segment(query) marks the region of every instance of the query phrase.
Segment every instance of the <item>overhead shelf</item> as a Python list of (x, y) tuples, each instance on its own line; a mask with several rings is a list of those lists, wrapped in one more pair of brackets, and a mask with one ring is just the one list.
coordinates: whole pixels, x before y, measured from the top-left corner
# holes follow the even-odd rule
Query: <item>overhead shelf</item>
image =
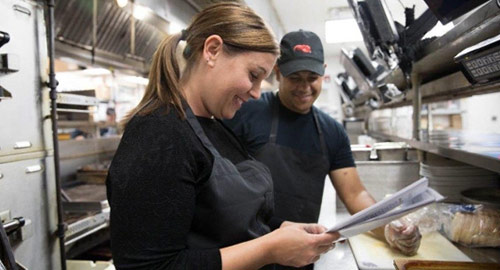
[(432, 131), (429, 136), (426, 132), (422, 133), (421, 140), (419, 141), (393, 133), (385, 132), (370, 131), (369, 135), (377, 139), (394, 141), (399, 142), (404, 142), (417, 149), (449, 158), (475, 166), (499, 173), (500, 173), (500, 134), (486, 134), (458, 131)]
[[(491, 93), (500, 91), (500, 82), (489, 83), (485, 84), (473, 85), (466, 79), (462, 72), (459, 71), (432, 81), (426, 83), (420, 86), (420, 90), (422, 97), (422, 103), (428, 103), (446, 100), (468, 97), (474, 95)], [(380, 109), (411, 105), (414, 98), (414, 91), (409, 91), (403, 100), (398, 102), (384, 104)]]

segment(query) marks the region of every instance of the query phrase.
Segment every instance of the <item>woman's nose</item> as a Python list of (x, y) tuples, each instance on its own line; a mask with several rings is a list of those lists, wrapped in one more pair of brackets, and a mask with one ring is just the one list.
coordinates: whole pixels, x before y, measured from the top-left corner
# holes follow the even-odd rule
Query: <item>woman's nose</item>
[(257, 85), (256, 85), (250, 89), (249, 93), (252, 98), (255, 99), (259, 99), (261, 94), (261, 87), (260, 83)]

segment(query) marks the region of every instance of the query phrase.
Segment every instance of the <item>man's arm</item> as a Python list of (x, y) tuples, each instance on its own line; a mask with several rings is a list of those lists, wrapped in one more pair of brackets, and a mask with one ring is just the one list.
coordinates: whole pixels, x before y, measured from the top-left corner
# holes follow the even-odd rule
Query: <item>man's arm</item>
[[(348, 210), (350, 214), (354, 214), (376, 203), (376, 200), (371, 196), (362, 183), (355, 167), (349, 167), (347, 168), (343, 168), (330, 171), (329, 175), (337, 194)], [(378, 238), (385, 241), (384, 232), (384, 227), (380, 227), (371, 231)]]
[[(339, 197), (345, 204), (350, 214), (354, 214), (376, 203), (375, 199), (371, 196), (362, 183), (355, 167), (349, 167), (330, 171), (329, 175), (333, 185), (335, 188)], [(392, 247), (399, 250), (406, 255), (414, 255), (417, 251), (420, 245), (421, 236), (417, 226), (403, 224), (400, 220), (396, 220), (387, 225), (377, 228), (371, 231), (375, 237), (383, 241), (385, 241)]]

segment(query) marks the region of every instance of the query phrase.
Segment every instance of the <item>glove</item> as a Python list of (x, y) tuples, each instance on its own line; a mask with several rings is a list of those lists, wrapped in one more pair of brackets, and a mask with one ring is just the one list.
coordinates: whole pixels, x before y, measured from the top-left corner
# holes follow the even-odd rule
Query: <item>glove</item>
[(422, 235), (421, 237), (418, 226), (412, 225), (407, 223), (400, 219), (401, 220), (396, 220), (390, 223), (385, 226), (384, 231), (385, 238), (390, 247), (395, 249), (399, 251), (404, 255), (411, 256), (416, 254), (420, 245)]

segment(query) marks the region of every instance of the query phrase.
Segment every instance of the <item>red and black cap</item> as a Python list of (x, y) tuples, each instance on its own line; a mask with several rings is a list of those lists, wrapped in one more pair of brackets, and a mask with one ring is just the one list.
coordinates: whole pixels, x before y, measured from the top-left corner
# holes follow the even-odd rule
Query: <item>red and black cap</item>
[(323, 47), (320, 38), (315, 33), (308, 31), (300, 30), (288, 33), (282, 38), (280, 45), (281, 51), (281, 55), (277, 62), (280, 71), (283, 76), (287, 76), (293, 73), (301, 71), (310, 71), (318, 74), (322, 76), (325, 70), (324, 65), (324, 56)]

